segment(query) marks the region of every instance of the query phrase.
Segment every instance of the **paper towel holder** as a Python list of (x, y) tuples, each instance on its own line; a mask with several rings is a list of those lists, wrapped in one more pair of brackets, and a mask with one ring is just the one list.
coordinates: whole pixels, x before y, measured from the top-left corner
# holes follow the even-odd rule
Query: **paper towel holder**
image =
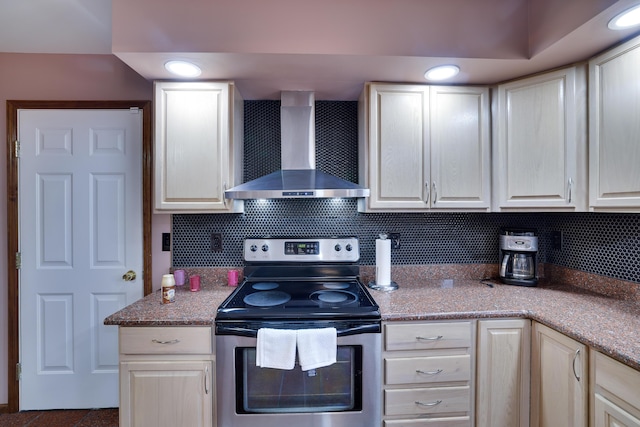
[(387, 285), (383, 285), (377, 284), (375, 280), (374, 281), (370, 281), (367, 286), (372, 289), (376, 290), (385, 291), (393, 291), (397, 289), (398, 289), (398, 285), (396, 282), (392, 281)]

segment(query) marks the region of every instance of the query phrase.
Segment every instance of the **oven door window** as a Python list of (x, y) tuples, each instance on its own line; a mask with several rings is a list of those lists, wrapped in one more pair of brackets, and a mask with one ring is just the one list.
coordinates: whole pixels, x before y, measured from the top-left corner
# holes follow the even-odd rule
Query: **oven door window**
[(362, 346), (338, 346), (336, 363), (329, 366), (303, 372), (297, 363), (293, 370), (283, 370), (257, 367), (255, 360), (256, 348), (236, 348), (236, 413), (295, 413), (361, 411), (362, 407)]

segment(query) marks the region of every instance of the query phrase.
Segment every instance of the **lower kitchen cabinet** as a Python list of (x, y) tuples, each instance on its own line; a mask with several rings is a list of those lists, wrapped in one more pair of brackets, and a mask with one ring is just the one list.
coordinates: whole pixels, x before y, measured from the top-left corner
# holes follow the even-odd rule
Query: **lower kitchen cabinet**
[(529, 425), (530, 353), (531, 333), (531, 321), (526, 319), (500, 319), (498, 320), (482, 320), (478, 323), (476, 410), (476, 427), (525, 427)]
[(586, 427), (588, 420), (587, 414), (588, 404), (588, 360), (587, 347), (563, 334), (534, 321), (533, 328), (531, 374), (531, 427), (554, 427), (561, 426)]
[(423, 427), (432, 426), (455, 427), (472, 426), (474, 374), (473, 351), (475, 347), (475, 321), (451, 321), (449, 322), (389, 322), (384, 325), (384, 375), (383, 391), (384, 395), (384, 427)]
[(591, 363), (594, 380), (592, 385), (593, 391), (591, 396), (593, 409), (592, 414), (594, 427), (640, 427), (640, 371), (637, 371), (598, 352), (593, 352)]
[(215, 425), (214, 409), (215, 375), (212, 332), (211, 327), (120, 327), (120, 427), (172, 427), (177, 426), (210, 427)]

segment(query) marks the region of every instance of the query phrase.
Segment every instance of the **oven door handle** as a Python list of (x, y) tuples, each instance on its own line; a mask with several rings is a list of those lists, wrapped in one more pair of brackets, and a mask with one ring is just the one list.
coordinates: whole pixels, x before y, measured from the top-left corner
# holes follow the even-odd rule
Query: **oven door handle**
[[(342, 328), (337, 328), (337, 336), (339, 337), (359, 334), (368, 333), (381, 333), (381, 326), (378, 322), (374, 323)], [(230, 335), (250, 337), (257, 337), (257, 329), (248, 327), (225, 325), (216, 325), (216, 334), (221, 335)], [(296, 328), (300, 330), (304, 328)]]
[(343, 329), (337, 329), (337, 337), (344, 336), (353, 335), (367, 333), (381, 333), (381, 328), (379, 323), (374, 323), (372, 324), (368, 324), (351, 327)]

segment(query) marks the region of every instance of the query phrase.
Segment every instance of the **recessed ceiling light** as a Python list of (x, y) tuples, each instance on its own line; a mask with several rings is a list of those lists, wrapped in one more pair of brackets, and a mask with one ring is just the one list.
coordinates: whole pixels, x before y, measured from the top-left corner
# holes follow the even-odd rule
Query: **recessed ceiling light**
[(442, 65), (430, 69), (426, 71), (424, 75), (425, 79), (433, 81), (439, 81), (448, 79), (458, 74), (460, 70), (458, 66), (452, 65)]
[(609, 21), (608, 28), (614, 30), (621, 30), (629, 28), (635, 26), (640, 25), (640, 4), (633, 7), (622, 12)]
[(176, 60), (172, 60), (165, 63), (165, 69), (174, 74), (178, 75), (182, 77), (198, 77), (201, 73), (201, 69), (196, 65), (192, 63), (185, 61)]

